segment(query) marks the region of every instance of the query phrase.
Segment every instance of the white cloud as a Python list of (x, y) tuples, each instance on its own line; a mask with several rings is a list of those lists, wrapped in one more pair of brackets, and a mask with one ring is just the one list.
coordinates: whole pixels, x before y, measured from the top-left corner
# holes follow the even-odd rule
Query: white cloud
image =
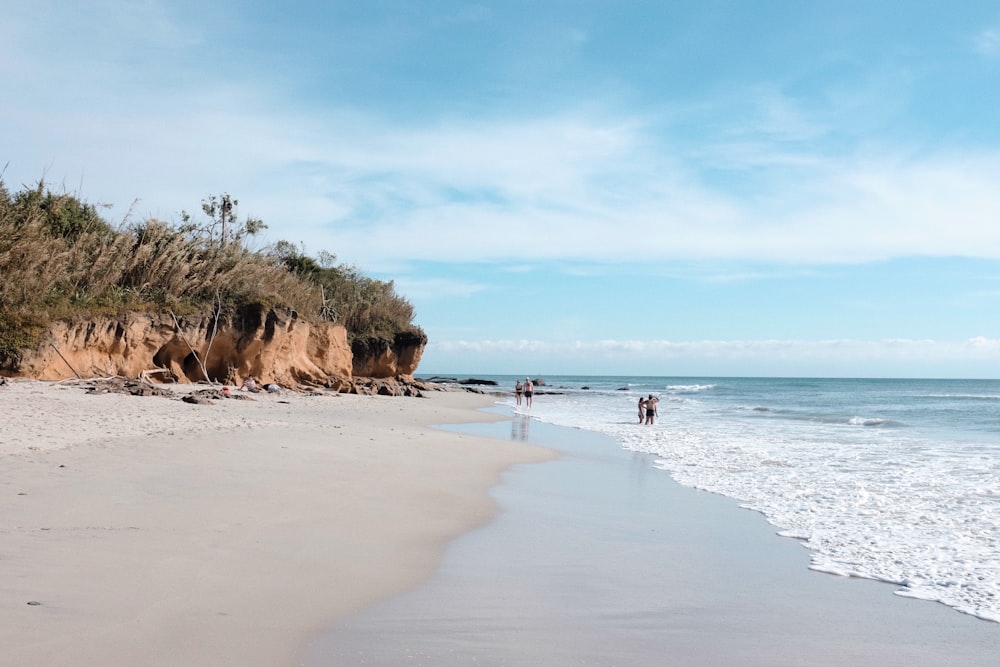
[(692, 359), (763, 360), (841, 360), (855, 362), (870, 360), (938, 360), (942, 361), (983, 360), (1000, 361), (1000, 341), (977, 337), (962, 342), (949, 341), (894, 339), (871, 341), (844, 339), (813, 341), (789, 340), (729, 341), (614, 340), (558, 342), (524, 339), (466, 341), (462, 340), (431, 341), (439, 353), (470, 353), (486, 355), (536, 354), (581, 358), (581, 353), (605, 358), (642, 356), (646, 360)]
[[(1000, 257), (1000, 151), (942, 152), (906, 158), (906, 151), (839, 156), (758, 144), (719, 147), (686, 161), (665, 139), (633, 119), (563, 113), (534, 119), (449, 123), (413, 129), (390, 126), (377, 119), (348, 112), (316, 116), (265, 111), (251, 92), (218, 90), (185, 113), (142, 113), (127, 109), (83, 116), (73, 109), (36, 114), (10, 106), (3, 116), (23, 130), (6, 145), (10, 186), (40, 178), (48, 164), (50, 180), (82, 183), (82, 195), (124, 211), (135, 197), (143, 201), (138, 212), (170, 219), (181, 207), (191, 211), (206, 194), (226, 190), (241, 199), (247, 212), (269, 221), (272, 236), (335, 252), (343, 259), (367, 267), (418, 259), (451, 261), (516, 260), (525, 262), (550, 260), (655, 261), (708, 258), (801, 262), (851, 262), (917, 255)], [(708, 174), (718, 166), (728, 170), (727, 179), (745, 185), (718, 183)]]
[(438, 299), (466, 298), (478, 293), (492, 289), (489, 285), (474, 282), (445, 279), (418, 279), (403, 276), (393, 280), (398, 293), (406, 295), (406, 299), (426, 301)]
[[(1000, 193), (1000, 152), (952, 152), (902, 159), (891, 154), (836, 157), (803, 154), (795, 169), (773, 168), (774, 156), (757, 147), (731, 179), (752, 178), (755, 191), (748, 197), (705, 178), (702, 164), (680, 162), (660, 140), (635, 122), (562, 115), (519, 121), (449, 125), (408, 131), (347, 114), (325, 120), (213, 109), (235, 105), (221, 100), (209, 108), (171, 116), (119, 114), (82, 118), (72, 111), (22, 118), (23, 138), (7, 145), (12, 174), (31, 182), (51, 163), (50, 179), (83, 182), (82, 195), (124, 209), (136, 196), (144, 201), (139, 212), (169, 218), (181, 208), (194, 209), (205, 195), (225, 189), (241, 199), (247, 211), (271, 223), (272, 235), (333, 252), (363, 266), (417, 259), (453, 261), (565, 259), (619, 261), (715, 258), (797, 262), (864, 261), (916, 255), (1000, 257)], [(238, 103), (253, 108), (252, 97)]]
[(987, 338), (982, 336), (979, 336), (969, 339), (968, 344), (971, 348), (977, 351), (989, 354), (1000, 354), (1000, 340)]
[[(696, 168), (686, 172), (669, 159), (660, 161), (634, 146), (651, 143), (638, 132), (599, 155), (561, 157), (573, 151), (545, 137), (544, 126), (557, 127), (569, 121), (554, 118), (505, 141), (501, 156), (492, 158), (492, 140), (463, 132), (462, 146), (479, 161), (459, 160), (454, 173), (441, 164), (452, 160), (433, 149), (450, 138), (446, 135), (411, 150), (425, 155), (424, 163), (412, 165), (397, 177), (408, 189), (382, 193), (379, 186), (357, 192), (356, 210), (381, 207), (385, 224), (340, 232), (339, 241), (366, 257), (393, 244), (413, 258), (478, 260), (506, 258), (616, 260), (664, 260), (686, 258), (735, 258), (768, 261), (818, 262), (879, 260), (912, 255), (961, 255), (1000, 258), (1000, 229), (992, 223), (1000, 214), (1000, 195), (994, 185), (1000, 177), (1000, 154), (941, 154), (911, 161), (865, 156), (823, 160), (817, 157), (813, 168), (803, 164), (792, 176), (774, 175), (751, 198), (741, 199), (729, 190), (701, 182)], [(511, 163), (508, 154), (521, 154), (524, 161)]]
[[(582, 100), (563, 110), (517, 118), (412, 120), (406, 126), (345, 106), (308, 107), (278, 95), (279, 79), (236, 77), (221, 57), (202, 69), (171, 68), (175, 55), (190, 63), (190, 48), (211, 57), (212, 40), (204, 35), (209, 18), (183, 22), (160, 3), (105, 2), (84, 27), (95, 34), (83, 41), (71, 32), (73, 15), (66, 15), (51, 28), (66, 43), (52, 55), (28, 46), (59, 13), (55, 3), (41, 3), (42, 9), (21, 8), (1, 34), (20, 46), (0, 46), (11, 61), (36, 68), (19, 74), (0, 112), (0, 122), (20, 130), (7, 138), (0, 163), (11, 162), (5, 181), (13, 189), (43, 176), (68, 184), (92, 201), (113, 203), (112, 222), (138, 197), (140, 214), (172, 219), (183, 208), (192, 212), (206, 195), (226, 190), (240, 199), (245, 212), (269, 222), (268, 238), (303, 242), (310, 251), (327, 250), (370, 271), (412, 260), (461, 261), (508, 260), (520, 265), (553, 260), (665, 262), (708, 258), (808, 263), (870, 261), (912, 255), (1000, 257), (1000, 149), (922, 151), (920, 146), (823, 145), (834, 126), (878, 96), (834, 102), (831, 109), (818, 109), (784, 94), (776, 85), (746, 87), (748, 118), (719, 111), (734, 98), (692, 100), (685, 111), (646, 116), (615, 112), (612, 104)], [(682, 128), (701, 112), (717, 117), (715, 134), (687, 136)], [(1000, 33), (991, 29), (980, 33), (980, 50), (997, 49)], [(67, 92), (56, 85), (32, 86), (55, 74), (55, 84), (77, 80)], [(128, 55), (148, 58), (138, 76)], [(69, 55), (80, 65), (64, 71), (60, 61)]]
[(730, 375), (813, 376), (952, 377), (995, 377), (1000, 369), (1000, 341), (978, 338), (962, 341), (891, 339), (872, 341), (846, 339), (817, 341), (786, 340), (730, 341), (605, 340), (593, 341), (487, 340), (481, 341), (431, 339), (421, 366), (444, 372), (463, 369), (486, 373), (508, 373), (512, 367), (538, 369), (534, 372), (553, 374)]

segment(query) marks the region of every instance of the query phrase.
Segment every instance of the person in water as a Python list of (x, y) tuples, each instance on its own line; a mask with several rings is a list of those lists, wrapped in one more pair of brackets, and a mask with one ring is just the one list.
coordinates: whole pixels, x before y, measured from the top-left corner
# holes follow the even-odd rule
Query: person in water
[(524, 394), (526, 405), (529, 409), (532, 405), (533, 393), (534, 386), (530, 378), (526, 378), (524, 385)]
[(516, 383), (515, 387), (516, 405), (520, 406), (522, 402), (522, 398), (524, 387), (519, 379)]
[(654, 419), (657, 414), (657, 404), (659, 399), (650, 394), (644, 403), (645, 409), (645, 425), (651, 425), (654, 423)]
[(638, 400), (638, 423), (643, 424), (645, 417), (645, 398), (640, 396)]

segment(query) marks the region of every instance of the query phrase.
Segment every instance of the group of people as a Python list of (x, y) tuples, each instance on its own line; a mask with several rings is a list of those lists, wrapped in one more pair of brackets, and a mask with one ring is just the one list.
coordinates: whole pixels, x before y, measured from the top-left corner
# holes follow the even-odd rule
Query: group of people
[[(639, 424), (653, 425), (658, 414), (657, 406), (660, 399), (651, 394), (644, 398), (640, 397), (638, 403), (638, 410)], [(534, 390), (534, 385), (531, 379), (526, 377), (524, 381), (517, 380), (515, 385), (514, 392), (517, 406), (522, 406), (522, 400), (529, 409), (532, 405)]]
[(660, 400), (650, 393), (647, 398), (640, 397), (638, 403), (638, 408), (639, 424), (652, 425), (656, 416), (658, 416), (657, 405)]
[(527, 407), (531, 408), (534, 390), (534, 385), (530, 379), (526, 377), (523, 383), (519, 380), (516, 382), (515, 389), (516, 405), (521, 407), (523, 399)]

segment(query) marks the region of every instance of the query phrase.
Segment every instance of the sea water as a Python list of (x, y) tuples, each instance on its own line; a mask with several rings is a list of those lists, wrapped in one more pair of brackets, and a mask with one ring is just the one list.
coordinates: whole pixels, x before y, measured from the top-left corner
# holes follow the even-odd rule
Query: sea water
[[(513, 407), (537, 420), (610, 434), (626, 449), (654, 454), (655, 465), (673, 476), (679, 483), (733, 497), (744, 507), (760, 512), (785, 536), (801, 540), (811, 552), (813, 570), (897, 583), (899, 595), (938, 601), (966, 613), (1000, 623), (1000, 380), (806, 379), (549, 376), (536, 391), (532, 407)], [(652, 393), (660, 399), (655, 425), (639, 425), (638, 399)], [(511, 392), (516, 377), (486, 376)]]

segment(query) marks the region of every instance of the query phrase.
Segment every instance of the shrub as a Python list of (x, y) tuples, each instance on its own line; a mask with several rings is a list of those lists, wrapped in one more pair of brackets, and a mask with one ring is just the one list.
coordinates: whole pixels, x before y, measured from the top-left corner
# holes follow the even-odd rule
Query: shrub
[(279, 242), (269, 251), (275, 259), (293, 273), (300, 276), (321, 288), (324, 302), (323, 308), (326, 319), (342, 323), (352, 339), (393, 341), (397, 333), (407, 331), (423, 332), (413, 325), (414, 309), (405, 298), (397, 294), (392, 281), (382, 281), (366, 277), (355, 267), (347, 264), (333, 265), (336, 256), (325, 254), (322, 263), (301, 253), (290, 242)]
[(191, 225), (189, 215), (180, 228), (152, 219), (117, 231), (101, 218), (94, 207), (67, 195), (54, 195), (42, 185), (11, 196), (0, 179), (0, 320), (0, 361), (12, 359), (18, 351), (34, 345), (48, 324), (60, 318), (137, 310), (170, 310), (183, 313), (209, 312), (219, 307), (232, 314), (249, 305), (289, 307), (307, 321), (331, 320), (344, 325), (352, 339), (391, 339), (402, 330), (423, 333), (412, 324), (413, 307), (394, 291), (393, 283), (369, 279), (352, 266), (332, 266), (334, 256), (322, 253), (320, 262), (296, 251), (293, 245), (284, 241), (265, 252), (250, 251), (242, 241), (264, 226), (259, 220), (249, 220), (230, 229), (229, 242), (223, 242), (212, 224), (201, 230)]

